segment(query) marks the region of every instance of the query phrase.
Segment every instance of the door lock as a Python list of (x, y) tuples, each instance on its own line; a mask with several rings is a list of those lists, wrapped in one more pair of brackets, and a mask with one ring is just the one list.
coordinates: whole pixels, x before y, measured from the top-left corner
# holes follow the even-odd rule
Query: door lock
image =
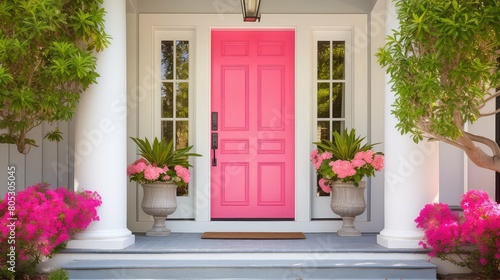
[(213, 131), (217, 131), (218, 129), (218, 112), (212, 112), (212, 119), (211, 126)]

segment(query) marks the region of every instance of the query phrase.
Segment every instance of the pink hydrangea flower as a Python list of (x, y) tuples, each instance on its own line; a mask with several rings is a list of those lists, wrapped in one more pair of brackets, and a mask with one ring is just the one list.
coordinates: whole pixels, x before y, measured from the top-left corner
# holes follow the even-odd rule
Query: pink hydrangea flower
[(310, 155), (311, 161), (316, 170), (318, 170), (319, 169), (321, 165), (323, 160), (319, 154), (318, 150), (313, 150)]
[(325, 160), (328, 159), (330, 159), (334, 156), (329, 152), (324, 152), (320, 155), (321, 159)]
[(358, 168), (364, 166), (366, 164), (364, 160), (359, 159), (355, 159), (353, 160), (352, 161), (352, 165), (356, 168)]
[(179, 176), (185, 183), (189, 183), (190, 179), (190, 173), (188, 169), (178, 165), (173, 168), (175, 169), (177, 176)]
[(318, 183), (322, 190), (326, 193), (330, 193), (332, 189), (332, 187), (328, 184), (326, 184), (326, 180), (322, 178), (321, 178)]
[(355, 175), (356, 173), (356, 169), (355, 171), (354, 167), (350, 161), (339, 160), (335, 160), (337, 161), (334, 161), (329, 164), (332, 168), (332, 171), (341, 179), (351, 176)]
[(143, 171), (147, 168), (147, 162), (144, 158), (140, 158), (142, 159), (139, 159), (127, 167), (127, 176), (128, 176), (139, 173)]
[(144, 178), (151, 181), (157, 180), (160, 176), (161, 173), (163, 173), (163, 168), (160, 168), (155, 166), (149, 165), (144, 171)]
[(378, 154), (374, 156), (373, 161), (372, 163), (371, 161), (372, 166), (378, 171), (382, 170), (384, 166), (384, 157), (381, 155)]
[(354, 157), (354, 160), (364, 160), (365, 154), (365, 152), (361, 151), (359, 152), (357, 152)]
[(364, 152), (364, 156), (363, 160), (368, 163), (372, 163), (373, 158), (374, 159), (373, 155), (373, 151), (371, 150), (369, 150)]

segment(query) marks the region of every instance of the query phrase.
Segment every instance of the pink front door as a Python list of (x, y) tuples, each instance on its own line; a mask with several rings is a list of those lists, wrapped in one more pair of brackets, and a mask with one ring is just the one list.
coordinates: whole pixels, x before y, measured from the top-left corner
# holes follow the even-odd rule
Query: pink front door
[(294, 97), (295, 34), (293, 30), (252, 31), (246, 30), (213, 30), (211, 36), (211, 106), (212, 114), (210, 140), (212, 144), (211, 163), (211, 219), (293, 219), (295, 210), (295, 120)]

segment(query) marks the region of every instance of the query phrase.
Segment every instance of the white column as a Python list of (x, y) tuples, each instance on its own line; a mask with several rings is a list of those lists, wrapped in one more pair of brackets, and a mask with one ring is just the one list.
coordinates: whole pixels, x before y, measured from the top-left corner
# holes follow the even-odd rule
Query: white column
[[(439, 193), (439, 153), (438, 144), (425, 140), (416, 145), (409, 135), (403, 135), (396, 129), (397, 119), (390, 113), (395, 99), (394, 94), (391, 90), (391, 86), (388, 82), (390, 77), (386, 75), (385, 126), (384, 143), (385, 147), (384, 200), (384, 228), (377, 237), (378, 244), (390, 248), (419, 248), (418, 243), (424, 235), (417, 227), (414, 221), (425, 204), (437, 201)], [(392, 34), (392, 29), (397, 29), (399, 24), (397, 18), (394, 5), (391, 0), (386, 0), (386, 34)]]
[(127, 166), (126, 147), (127, 134), (126, 127), (126, 109), (113, 107), (118, 101), (125, 102), (126, 98), (126, 0), (105, 0), (102, 6), (106, 11), (105, 22), (106, 31), (111, 37), (111, 42), (108, 48), (98, 54), (97, 71), (100, 75), (96, 84), (92, 86), (81, 96), (75, 121), (75, 188), (97, 191), (102, 197), (102, 204), (98, 209), (99, 221), (93, 221), (86, 231), (78, 234), (68, 243), (69, 248), (122, 249), (135, 243), (135, 237), (127, 228), (126, 219), (127, 207), (126, 200), (127, 188), (126, 166)]

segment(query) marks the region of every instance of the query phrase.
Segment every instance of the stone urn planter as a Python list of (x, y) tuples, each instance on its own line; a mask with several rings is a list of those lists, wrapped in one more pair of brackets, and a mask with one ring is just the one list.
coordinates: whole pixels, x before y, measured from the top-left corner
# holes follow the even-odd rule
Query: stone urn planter
[(176, 196), (177, 185), (170, 182), (157, 182), (155, 183), (145, 183), (141, 184), (144, 194), (141, 205), (142, 210), (147, 214), (153, 216), (154, 220), (154, 223), (152, 228), (146, 232), (146, 236), (168, 236), (171, 232), (166, 226), (166, 220), (167, 216), (175, 212), (177, 207)]
[(337, 231), (338, 236), (361, 236), (361, 232), (355, 228), (354, 221), (355, 217), (362, 214), (366, 209), (366, 204), (364, 192), (366, 188), (366, 182), (360, 180), (358, 188), (353, 183), (335, 182), (331, 185), (332, 189), (331, 194), (331, 203), (330, 205), (333, 212), (341, 217), (343, 221), (342, 228)]

